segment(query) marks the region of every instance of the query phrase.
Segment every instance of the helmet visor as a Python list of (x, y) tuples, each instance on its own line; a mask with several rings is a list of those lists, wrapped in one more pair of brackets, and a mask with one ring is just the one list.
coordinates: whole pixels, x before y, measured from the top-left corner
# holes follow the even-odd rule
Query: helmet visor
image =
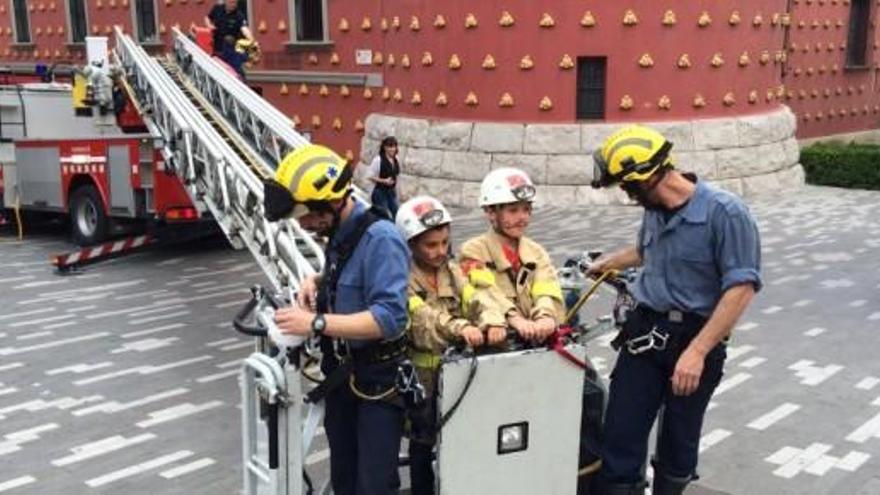
[(536, 188), (532, 185), (528, 184), (524, 184), (519, 186), (512, 189), (511, 191), (513, 195), (517, 200), (522, 201), (532, 201), (536, 195)]
[(419, 219), (420, 223), (425, 227), (429, 229), (437, 227), (445, 223), (444, 221), (445, 217), (444, 212), (439, 209), (432, 209), (420, 216)]
[(608, 165), (602, 155), (601, 149), (596, 149), (593, 154), (593, 164), (594, 162), (593, 179), (590, 186), (597, 189), (609, 186), (614, 182), (608, 171)]

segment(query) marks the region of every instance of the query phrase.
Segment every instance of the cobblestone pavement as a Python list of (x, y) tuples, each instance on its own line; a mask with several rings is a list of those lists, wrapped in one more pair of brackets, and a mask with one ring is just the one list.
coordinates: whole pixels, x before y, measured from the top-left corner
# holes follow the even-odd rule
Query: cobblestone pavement
[[(71, 248), (63, 234), (46, 227), (30, 233), (24, 242), (17, 242), (6, 229), (0, 235), (0, 493), (128, 493), (132, 494), (237, 493), (241, 484), (239, 394), (235, 379), (241, 359), (251, 351), (251, 341), (232, 332), (229, 321), (248, 296), (247, 287), (263, 280), (247, 253), (227, 250), (222, 242), (205, 242), (139, 254), (93, 267), (76, 276), (60, 277), (52, 273), (46, 261), (49, 254)], [(808, 187), (798, 194), (751, 201), (763, 235), (765, 287), (738, 326), (730, 348), (725, 378), (715, 395), (704, 429), (699, 486), (688, 493), (775, 494), (880, 494), (880, 361), (875, 357), (880, 321), (880, 194)], [(532, 233), (558, 261), (588, 248), (610, 250), (633, 241), (641, 212), (635, 208), (589, 207), (535, 212)], [(454, 235), (458, 241), (485, 228), (479, 213), (459, 214)], [(316, 479), (327, 475), (327, 450), (321, 437), (307, 460)], [(615, 357), (601, 338), (591, 351), (606, 375)], [(608, 310), (604, 299), (589, 303), (587, 312), (598, 314)]]

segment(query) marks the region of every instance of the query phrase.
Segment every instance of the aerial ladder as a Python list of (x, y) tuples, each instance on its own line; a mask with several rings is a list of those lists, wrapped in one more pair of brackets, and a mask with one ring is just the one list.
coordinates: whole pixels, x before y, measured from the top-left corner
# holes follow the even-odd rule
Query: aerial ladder
[[(235, 248), (247, 249), (265, 274), (270, 287), (253, 289), (253, 297), (235, 318), (236, 329), (257, 337), (256, 352), (244, 360), (242, 372), (242, 406), (244, 494), (301, 495), (315, 492), (305, 472), (305, 459), (323, 415), (323, 402), (309, 403), (302, 379), (309, 364), (320, 358), (316, 342), (281, 335), (274, 323), (274, 310), (293, 301), (303, 279), (324, 269), (323, 245), (292, 220), (268, 222), (263, 211), (263, 181), (274, 177), (276, 167), (288, 153), (308, 143), (292, 122), (176, 28), (172, 29), (173, 52), (154, 59), (120, 29), (116, 28), (115, 62), (124, 70), (123, 84), (160, 148), (170, 172), (180, 177), (200, 214), (212, 216)], [(445, 417), (440, 437), (437, 463), (441, 495), (468, 493), (574, 493), (579, 460), (577, 430), (581, 421), (584, 372), (570, 361), (589, 367), (584, 345), (575, 332), (552, 348), (518, 348), (514, 351), (483, 356), (465, 352), (445, 357), (439, 384), (438, 408)], [(547, 387), (540, 381), (552, 374), (554, 387)], [(331, 493), (327, 482), (316, 493)], [(356, 190), (355, 198), (362, 202), (365, 195)], [(523, 396), (522, 389), (538, 395)], [(479, 366), (481, 379), (474, 379)]]

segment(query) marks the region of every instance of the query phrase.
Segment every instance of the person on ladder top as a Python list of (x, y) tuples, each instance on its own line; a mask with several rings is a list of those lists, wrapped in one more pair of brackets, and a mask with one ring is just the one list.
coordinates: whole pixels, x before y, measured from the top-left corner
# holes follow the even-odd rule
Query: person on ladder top
[(506, 321), (526, 342), (541, 343), (551, 336), (563, 321), (565, 313), (563, 296), (555, 269), (547, 252), (538, 243), (525, 236), (531, 217), (536, 188), (526, 173), (516, 168), (500, 168), (490, 172), (481, 183), (479, 204), (483, 209), (490, 225), (490, 231), (464, 243), (461, 250), (461, 265), (470, 277), (487, 277), (495, 283), (511, 303), (511, 308), (506, 314)]
[(397, 213), (396, 224), (409, 245), (412, 255), (411, 271), (408, 288), (410, 324), (408, 332), (412, 349), (411, 356), (427, 398), (426, 405), (410, 414), (411, 438), (409, 442), (411, 490), (413, 495), (433, 495), (435, 484), (432, 463), (432, 451), (436, 441), (436, 383), (442, 355), (454, 342), (462, 342), (474, 348), (487, 344), (494, 345), (503, 342), (506, 336), (505, 314), (512, 306), (494, 285), (478, 278), (470, 282), (458, 264), (449, 259), (452, 216), (438, 199), (426, 196), (418, 196), (403, 203)]
[(589, 268), (595, 274), (637, 266), (643, 267), (630, 289), (637, 305), (630, 311), (614, 344), (620, 350), (611, 380), (603, 434), (602, 465), (598, 478), (600, 494), (613, 495), (643, 494), (649, 434), (660, 410), (652, 487), (653, 495), (680, 495), (696, 474), (699, 442), (705, 411), (721, 376), (726, 354), (726, 342), (734, 326), (761, 286), (759, 233), (754, 219), (740, 198), (674, 168), (670, 151), (673, 145), (654, 129), (632, 124), (611, 135), (594, 155), (594, 188), (618, 185), (645, 209), (636, 245), (599, 258)]
[(223, 0), (216, 3), (205, 18), (205, 23), (207, 27), (213, 30), (213, 46), (214, 54), (232, 67), (243, 80), (245, 76), (243, 67), (248, 58), (248, 49), (256, 43), (248, 24), (247, 14), (237, 0)]
[(408, 359), (404, 333), (407, 322), (406, 292), (409, 275), (409, 249), (395, 226), (377, 210), (373, 210), (354, 200), (351, 185), (353, 167), (331, 150), (320, 145), (308, 145), (290, 153), (279, 166), (274, 179), (265, 183), (265, 214), (270, 221), (293, 215), (303, 228), (329, 238), (323, 274), (303, 279), (295, 305), (276, 311), (276, 323), (282, 332), (304, 336), (321, 336), (326, 412), (324, 424), (329, 444), (333, 493), (339, 495), (387, 495), (399, 493), (398, 456), (405, 414), (395, 387), (403, 363)]

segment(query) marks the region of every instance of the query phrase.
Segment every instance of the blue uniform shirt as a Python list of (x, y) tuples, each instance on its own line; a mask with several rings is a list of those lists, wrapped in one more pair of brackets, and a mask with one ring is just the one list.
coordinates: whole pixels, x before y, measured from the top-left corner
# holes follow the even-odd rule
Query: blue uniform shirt
[(736, 285), (751, 283), (757, 292), (762, 286), (760, 274), (760, 240), (756, 223), (744, 203), (734, 195), (699, 180), (689, 202), (666, 222), (663, 212), (646, 210), (638, 237), (637, 247), (643, 261), (643, 267), (631, 290), (637, 302), (645, 304), (657, 311), (664, 312), (674, 309), (697, 313), (705, 317), (710, 316), (724, 291)]
[[(393, 339), (404, 331), (407, 321), (406, 293), (409, 275), (409, 249), (394, 225), (387, 221), (379, 221), (372, 224), (364, 234), (339, 275), (333, 312), (339, 314), (351, 314), (368, 310), (381, 328), (384, 339)], [(337, 255), (334, 250), (335, 241), (343, 238), (356, 227), (366, 210), (364, 205), (357, 203), (348, 218), (342, 222), (327, 252), (328, 263)], [(352, 341), (353, 348), (365, 345), (363, 341)]]

